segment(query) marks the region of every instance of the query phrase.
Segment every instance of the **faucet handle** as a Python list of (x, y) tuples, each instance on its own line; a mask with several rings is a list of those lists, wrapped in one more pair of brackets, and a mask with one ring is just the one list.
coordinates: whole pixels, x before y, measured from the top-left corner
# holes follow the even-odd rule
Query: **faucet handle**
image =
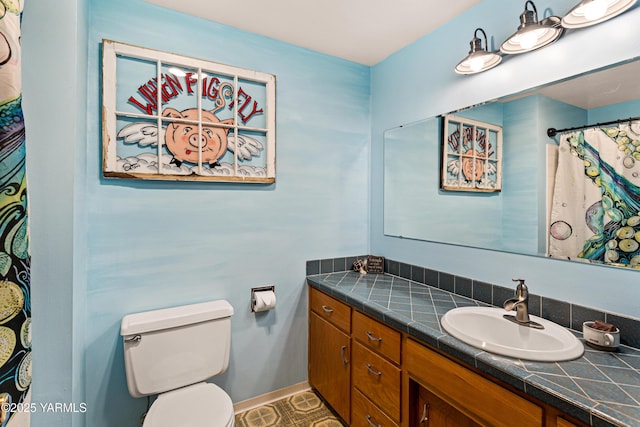
[(515, 290), (515, 297), (521, 300), (524, 299), (528, 299), (528, 289), (524, 282), (525, 282), (525, 279), (512, 279), (512, 281), (517, 282), (519, 282), (518, 283)]

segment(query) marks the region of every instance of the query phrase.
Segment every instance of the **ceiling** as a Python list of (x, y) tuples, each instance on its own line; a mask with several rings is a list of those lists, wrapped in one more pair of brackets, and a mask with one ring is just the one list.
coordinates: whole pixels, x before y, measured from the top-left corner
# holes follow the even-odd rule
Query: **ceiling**
[(554, 99), (586, 109), (592, 109), (629, 101), (640, 99), (640, 86), (637, 81), (640, 74), (640, 61), (632, 61), (632, 62), (597, 72), (588, 74), (554, 85), (541, 89), (540, 93)]
[(186, 13), (271, 38), (366, 65), (373, 65), (425, 35), (480, 2), (482, 0), (462, 0), (448, 1), (444, 7), (442, 0), (326, 0), (319, 1), (303, 0), (242, 0), (238, 1), (220, 0), (145, 0), (151, 3)]
[(500, 102), (508, 102), (526, 96), (534, 94), (540, 94), (587, 110), (640, 99), (640, 86), (637, 79), (640, 74), (640, 59), (598, 71), (589, 73), (557, 83), (544, 86), (538, 89), (521, 93), (514, 96), (508, 96), (500, 99)]

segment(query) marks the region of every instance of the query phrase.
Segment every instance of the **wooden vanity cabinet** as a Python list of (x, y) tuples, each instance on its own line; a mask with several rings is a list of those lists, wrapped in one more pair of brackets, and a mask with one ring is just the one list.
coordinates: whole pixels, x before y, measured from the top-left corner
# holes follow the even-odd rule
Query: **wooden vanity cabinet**
[(351, 307), (310, 287), (309, 302), (310, 300), (309, 327), (308, 364), (308, 376), (310, 385), (317, 390), (330, 406), (349, 424), (350, 419), (351, 405), (350, 357), (351, 353), (350, 322)]
[[(482, 426), (509, 427), (515, 425), (522, 427), (538, 427), (543, 426), (543, 411), (541, 407), (529, 401), (418, 343), (410, 338), (405, 341), (405, 360), (404, 367), (410, 376), (424, 388), (436, 396), (458, 412)], [(430, 423), (430, 427), (437, 427), (438, 424)], [(439, 425), (448, 425), (444, 423)]]
[(557, 418), (556, 416), (556, 427), (579, 427), (583, 425), (581, 424), (579, 425), (569, 421), (565, 419), (558, 416)]
[(441, 426), (458, 427), (480, 427), (480, 425), (460, 411), (440, 398), (436, 395), (425, 388), (414, 383), (415, 390), (411, 393), (415, 401), (411, 404), (412, 412), (410, 415), (411, 419), (410, 425), (420, 427), (437, 427)]
[(309, 382), (335, 411), (352, 427), (512, 427), (589, 427), (583, 423), (572, 419), (556, 409), (525, 394), (502, 384), (454, 360), (334, 298), (310, 286), (309, 291)]
[(407, 377), (405, 381), (408, 396), (409, 426), (426, 427), (473, 427), (477, 426), (492, 427), (508, 427), (516, 425), (522, 427), (589, 427), (585, 424), (571, 419), (560, 411), (521, 392), (513, 391), (410, 338), (405, 338), (403, 367), (404, 373)]

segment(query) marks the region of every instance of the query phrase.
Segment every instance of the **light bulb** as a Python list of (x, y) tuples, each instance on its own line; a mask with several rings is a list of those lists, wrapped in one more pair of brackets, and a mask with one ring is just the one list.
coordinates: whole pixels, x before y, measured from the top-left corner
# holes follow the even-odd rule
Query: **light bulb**
[(585, 5), (583, 9), (584, 15), (587, 20), (592, 21), (599, 19), (604, 16), (607, 10), (608, 5), (606, 0), (594, 0), (589, 3)]
[(522, 48), (525, 49), (529, 49), (533, 47), (537, 43), (538, 39), (537, 35), (535, 31), (529, 31), (521, 36), (519, 39), (519, 43)]
[(485, 63), (483, 57), (474, 57), (476, 58), (472, 58), (469, 62), (469, 66), (470, 68), (473, 72), (477, 72), (479, 71), (484, 67)]

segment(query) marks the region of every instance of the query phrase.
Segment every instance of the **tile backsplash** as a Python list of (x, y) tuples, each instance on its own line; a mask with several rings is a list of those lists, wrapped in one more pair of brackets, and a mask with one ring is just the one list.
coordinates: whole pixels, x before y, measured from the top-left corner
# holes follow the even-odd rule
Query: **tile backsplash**
[[(490, 304), (496, 306), (501, 306), (506, 299), (513, 297), (515, 286), (509, 288), (480, 281), (473, 279), (392, 260), (385, 259), (384, 265), (385, 273), (400, 277)], [(621, 330), (621, 343), (636, 348), (640, 348), (640, 320), (598, 310), (534, 294), (529, 294), (529, 313), (544, 318), (581, 333), (582, 329), (582, 322), (590, 320), (602, 320), (615, 325)], [(351, 270), (353, 262), (359, 259), (366, 259), (366, 255), (306, 261), (306, 275), (313, 275), (324, 274), (341, 271)]]

